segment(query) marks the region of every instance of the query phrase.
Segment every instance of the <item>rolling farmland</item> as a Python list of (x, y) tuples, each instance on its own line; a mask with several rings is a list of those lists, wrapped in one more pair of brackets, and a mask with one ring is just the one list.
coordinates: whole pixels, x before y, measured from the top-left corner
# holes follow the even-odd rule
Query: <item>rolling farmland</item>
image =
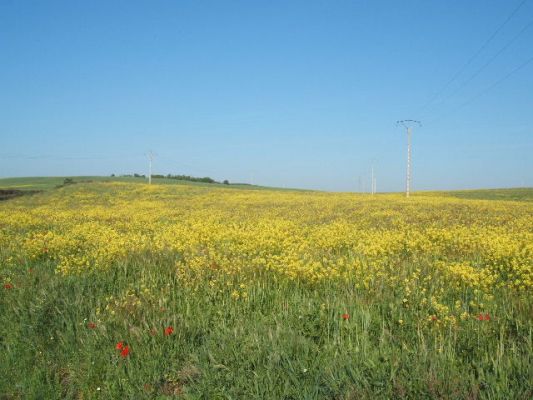
[(533, 395), (532, 345), (533, 285), (533, 210), (531, 190), (419, 193), (408, 199), (399, 194), (377, 195), (245, 188), (182, 183), (146, 185), (127, 180), (96, 180), (53, 189), (54, 184), (39, 183), (45, 191), (0, 202), (0, 398), (262, 398), (334, 398), (338, 399), (415, 398), (530, 399)]

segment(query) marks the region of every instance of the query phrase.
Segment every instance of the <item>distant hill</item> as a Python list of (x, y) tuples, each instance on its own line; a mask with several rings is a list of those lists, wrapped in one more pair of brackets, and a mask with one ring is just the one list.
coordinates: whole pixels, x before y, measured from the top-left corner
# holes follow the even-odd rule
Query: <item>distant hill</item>
[[(64, 185), (68, 179), (68, 184), (88, 183), (93, 181), (104, 182), (148, 183), (146, 177), (141, 175), (135, 176), (83, 176), (61, 177), (30, 177), (0, 178), (0, 189), (6, 190), (10, 189), (14, 189), (22, 191), (40, 191), (53, 189)], [(241, 183), (222, 183), (213, 181), (211, 182), (205, 180), (205, 178), (200, 178), (193, 180), (184, 179), (188, 176), (174, 176), (170, 178), (158, 176), (152, 176), (152, 184), (192, 185), (201, 186), (231, 188), (246, 188), (252, 190), (272, 189), (279, 190), (292, 190), (272, 187), (268, 187)]]
[[(53, 189), (64, 184), (66, 180), (70, 179), (73, 184), (94, 181), (102, 182), (102, 181), (147, 183), (146, 177), (138, 175), (139, 176), (86, 176), (64, 177), (36, 177), (0, 178), (0, 190), (38, 191)], [(506, 189), (486, 189), (447, 191), (422, 191), (413, 193), (414, 196), (445, 196), (466, 199), (491, 200), (518, 201), (533, 201), (533, 188), (510, 188)], [(289, 188), (282, 188), (259, 186), (246, 183), (235, 183), (225, 184), (217, 182), (210, 183), (200, 181), (192, 181), (183, 179), (187, 176), (179, 176), (181, 179), (156, 176), (151, 179), (154, 184), (164, 184), (189, 185), (228, 188), (237, 188), (255, 190), (262, 190), (266, 189), (277, 190), (285, 190), (312, 191), (308, 190)]]
[(533, 188), (508, 188), (506, 189), (481, 189), (469, 190), (447, 191), (416, 192), (416, 195), (432, 195), (447, 196), (465, 199), (490, 200), (521, 201), (533, 201)]

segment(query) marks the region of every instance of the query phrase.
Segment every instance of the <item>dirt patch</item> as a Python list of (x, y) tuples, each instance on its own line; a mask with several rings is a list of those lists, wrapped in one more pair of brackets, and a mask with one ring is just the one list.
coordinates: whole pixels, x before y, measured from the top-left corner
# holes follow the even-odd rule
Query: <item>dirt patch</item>
[(6, 189), (0, 189), (0, 201), (8, 200), (13, 198), (22, 196), (26, 195), (30, 195), (41, 192), (42, 191), (36, 190), (28, 190)]

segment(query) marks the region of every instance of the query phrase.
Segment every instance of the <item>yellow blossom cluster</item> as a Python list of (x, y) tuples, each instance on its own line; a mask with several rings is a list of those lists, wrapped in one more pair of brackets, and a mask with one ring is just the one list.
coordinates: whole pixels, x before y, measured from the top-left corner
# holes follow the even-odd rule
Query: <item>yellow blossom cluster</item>
[[(246, 299), (248, 295), (245, 283), (256, 274), (271, 273), (283, 278), (315, 284), (329, 279), (350, 282), (356, 290), (376, 292), (385, 288), (397, 291), (400, 306), (411, 312), (420, 312), (423, 320), (453, 325), (492, 301), (496, 290), (508, 291), (521, 296), (530, 296), (533, 285), (533, 207), (526, 202), (466, 200), (435, 196), (414, 196), (408, 199), (396, 194), (375, 196), (338, 193), (213, 188), (189, 185), (143, 185), (113, 182), (101, 183), (96, 182), (64, 188), (29, 198), (19, 198), (0, 205), (0, 261), (5, 265), (15, 265), (26, 262), (54, 267), (59, 274), (67, 275), (108, 269), (127, 264), (132, 259), (141, 262), (158, 258), (167, 261), (182, 280), (204, 277), (206, 285), (220, 292), (219, 275), (234, 277), (236, 283), (226, 289), (233, 299)], [(108, 311), (134, 308), (144, 295), (131, 292), (121, 300), (109, 299)]]

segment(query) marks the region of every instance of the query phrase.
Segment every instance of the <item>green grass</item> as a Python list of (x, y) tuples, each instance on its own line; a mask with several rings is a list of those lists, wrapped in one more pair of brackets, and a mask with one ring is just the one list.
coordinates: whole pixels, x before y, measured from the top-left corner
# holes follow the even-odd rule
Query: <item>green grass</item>
[[(171, 266), (171, 259), (130, 259), (126, 265), (108, 272), (69, 278), (57, 276), (49, 265), (20, 265), (20, 279), (11, 290), (0, 292), (1, 373), (0, 398), (14, 399), (107, 398), (163, 399), (178, 395), (183, 398), (284, 399), (471, 398), (529, 399), (532, 394), (531, 349), (523, 345), (531, 342), (531, 331), (518, 325), (508, 334), (513, 322), (502, 319), (497, 326), (472, 321), (471, 333), (455, 333), (455, 338), (443, 340), (441, 333), (423, 334), (409, 320), (400, 326), (397, 321), (398, 311), (389, 306), (395, 302), (393, 293), (381, 293), (378, 301), (348, 284), (329, 284), (310, 285), (280, 280), (266, 274), (256, 274), (246, 302), (233, 301), (226, 292), (216, 293), (209, 289), (207, 276), (202, 276), (193, 287), (181, 284)], [(104, 306), (100, 299), (121, 294), (131, 288), (142, 299), (143, 284), (159, 289), (158, 295), (168, 299), (163, 308), (158, 304), (117, 308), (117, 319), (90, 329), (87, 324), (98, 319), (95, 310)], [(123, 340), (132, 348), (129, 357), (123, 360), (113, 346)], [(172, 335), (164, 337), (163, 330), (168, 326), (175, 327)], [(224, 287), (225, 277), (216, 276)], [(349, 313), (348, 321), (340, 316)]]
[(510, 188), (506, 189), (486, 189), (470, 190), (448, 191), (426, 192), (418, 192), (417, 195), (425, 195), (448, 196), (464, 199), (485, 200), (521, 201), (533, 201), (533, 188)]
[(0, 179), (0, 189), (7, 189), (30, 190), (49, 190), (56, 187), (58, 185), (62, 184), (65, 178), (63, 177), (23, 177), (19, 178), (4, 178)]
[[(31, 177), (9, 178), (0, 178), (0, 189), (35, 190), (41, 190), (45, 191), (53, 189), (63, 184), (65, 179), (69, 178), (73, 180), (77, 183), (85, 183), (89, 181), (100, 182), (115, 182), (138, 183), (147, 184), (147, 178), (125, 177), (86, 176), (71, 176), (69, 177)], [(189, 186), (208, 187), (218, 187), (238, 189), (259, 190), (292, 190), (305, 191), (307, 190), (276, 188), (256, 185), (233, 183), (229, 185), (225, 185), (221, 183), (213, 183), (193, 182), (181, 180), (162, 178), (152, 178), (153, 184), (185, 185)]]

